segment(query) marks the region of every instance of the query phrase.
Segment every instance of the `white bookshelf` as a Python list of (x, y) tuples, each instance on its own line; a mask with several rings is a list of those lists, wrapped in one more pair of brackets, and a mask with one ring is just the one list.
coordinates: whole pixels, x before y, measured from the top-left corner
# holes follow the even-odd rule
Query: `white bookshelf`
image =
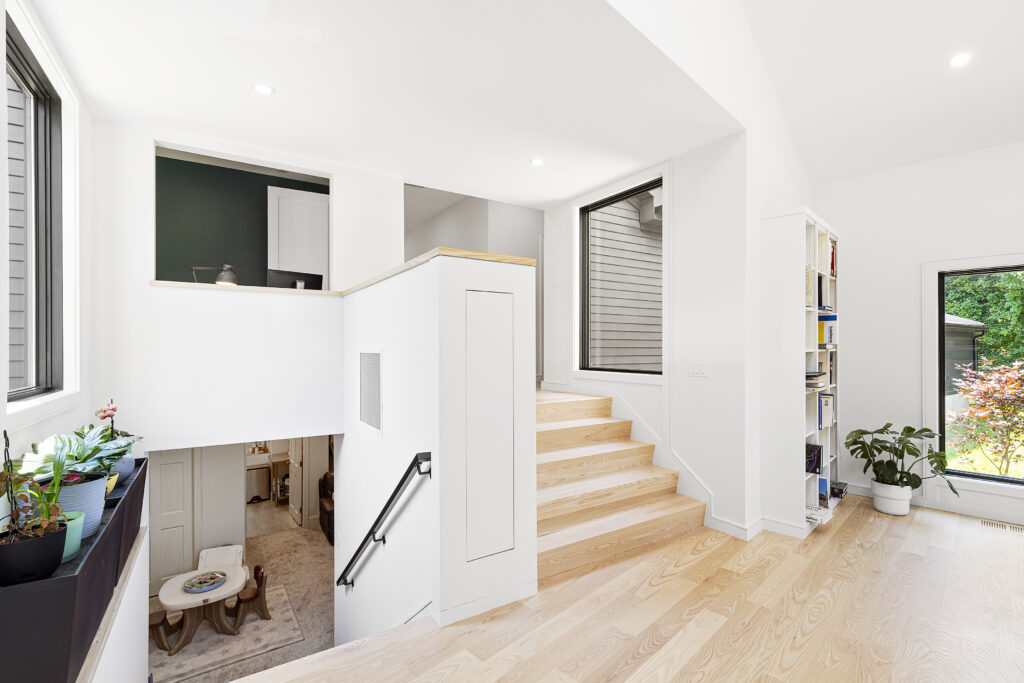
[[(819, 479), (828, 493), (832, 481), (839, 480), (839, 456), (842, 431), (838, 420), (840, 398), (840, 333), (836, 337), (836, 343), (826, 346), (819, 343), (818, 315), (836, 315), (837, 330), (842, 320), (839, 303), (841, 265), (838, 233), (810, 210), (801, 208), (765, 218), (762, 222), (761, 304), (761, 369), (761, 497), (764, 528), (803, 538), (818, 525), (807, 521), (805, 505), (819, 506)], [(806, 473), (804, 456), (806, 443), (821, 446), (821, 474)], [(818, 410), (820, 394), (831, 395), (836, 422), (819, 424)], [(805, 372), (821, 369), (829, 379), (824, 389), (810, 389), (805, 386)], [(832, 244), (836, 245), (836, 272), (832, 271)], [(825, 504), (832, 510), (839, 502), (829, 497)]]

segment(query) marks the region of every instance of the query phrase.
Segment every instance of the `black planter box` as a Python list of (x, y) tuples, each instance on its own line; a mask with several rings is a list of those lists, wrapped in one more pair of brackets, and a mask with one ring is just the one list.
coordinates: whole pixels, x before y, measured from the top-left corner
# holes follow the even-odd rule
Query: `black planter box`
[(140, 458), (136, 462), (123, 496), (117, 501), (108, 500), (99, 531), (89, 539), (83, 539), (79, 556), (61, 565), (50, 578), (18, 585), (0, 588), (0, 644), (6, 654), (2, 667), (4, 680), (47, 683), (75, 680), (84, 662), (139, 531), (148, 459)]

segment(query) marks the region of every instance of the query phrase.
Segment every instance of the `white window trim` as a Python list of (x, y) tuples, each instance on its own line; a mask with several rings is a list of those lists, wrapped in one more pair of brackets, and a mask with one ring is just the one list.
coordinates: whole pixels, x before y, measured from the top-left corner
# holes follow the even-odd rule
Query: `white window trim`
[[(61, 98), (62, 172), (63, 306), (63, 388), (58, 391), (9, 403), (3, 391), (7, 429), (17, 430), (73, 409), (79, 405), (81, 389), (81, 363), (79, 251), (80, 211), (79, 192), (80, 98), (67, 72), (34, 13), (22, 0), (12, 0), (7, 7), (7, 12), (21, 33), (29, 48)], [(4, 269), (8, 267), (4, 257)], [(3, 377), (9, 372), (6, 368)]]
[[(939, 412), (938, 403), (939, 390), (938, 365), (938, 273), (948, 271), (994, 268), (1024, 264), (1024, 253), (1005, 254), (928, 262), (922, 263), (922, 350), (922, 410), (923, 424), (939, 429), (944, 418)], [(991, 518), (1014, 523), (1024, 523), (1024, 486), (970, 478), (953, 476), (953, 484), (963, 492), (972, 494), (970, 502), (949, 493), (945, 482), (938, 478), (926, 480), (919, 496), (915, 496), (913, 503), (958, 513)]]
[[(573, 345), (570, 374), (571, 379), (654, 385), (662, 386), (666, 384), (665, 378), (669, 374), (670, 322), (670, 293), (668, 264), (672, 246), (673, 204), (671, 190), (671, 164), (666, 162), (592, 191), (572, 201), (572, 239), (573, 277), (572, 281), (573, 301)], [(580, 369), (582, 296), (580, 284), (581, 278), (581, 233), (580, 210), (585, 206), (660, 178), (662, 180), (663, 198), (663, 217), (662, 252), (663, 285), (662, 294), (662, 373), (658, 375), (607, 370)]]

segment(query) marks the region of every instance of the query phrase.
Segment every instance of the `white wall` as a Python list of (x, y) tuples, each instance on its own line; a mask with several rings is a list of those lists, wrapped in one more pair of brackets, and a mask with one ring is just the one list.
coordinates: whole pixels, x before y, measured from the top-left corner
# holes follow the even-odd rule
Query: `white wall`
[[(840, 292), (842, 393), (839, 408), (845, 429), (878, 427), (887, 422), (937, 427), (934, 414), (926, 414), (922, 387), (926, 378), (922, 366), (922, 306), (922, 272), (928, 262), (959, 261), (967, 267), (978, 267), (968, 260), (1024, 252), (1024, 141), (817, 185), (813, 191), (816, 210), (841, 232), (840, 263), (842, 288)], [(869, 477), (861, 474), (862, 462), (842, 456), (842, 478), (855, 485), (868, 486)], [(1024, 516), (1020, 501), (1015, 502), (1017, 517)]]
[(480, 198), (468, 197), (456, 202), (419, 226), (413, 227), (405, 234), (405, 259), (409, 260), (439, 246), (451, 247), (477, 251), (488, 251), (488, 201)]
[[(387, 544), (373, 544), (355, 569), (353, 586), (335, 588), (335, 641), (339, 644), (397, 626), (429, 606), (426, 612), (443, 625), (536, 593), (536, 506), (533, 349), (533, 267), (448, 257), (438, 257), (345, 297), (345, 376), (358, 378), (360, 352), (381, 353), (381, 431), (360, 421), (359, 380), (345, 383), (345, 436), (335, 455), (335, 565), (339, 572), (348, 563), (416, 453), (426, 451), (432, 454), (431, 477), (416, 476), (384, 528)], [(508, 298), (501, 303), (514, 302), (493, 326), (509, 325), (513, 331), (504, 355), (493, 345), (475, 344), (473, 333), (482, 327), (468, 305), (469, 293)], [(507, 371), (490, 378), (471, 369), (492, 361)], [(506, 477), (479, 476), (481, 463), (485, 470), (505, 468)], [(491, 526), (506, 532), (500, 539), (487, 535)], [(489, 551), (480, 558), (473, 553), (484, 545)], [(511, 383), (509, 391), (487, 392)], [(498, 539), (512, 546), (491, 547)], [(482, 518), (468, 519), (472, 509)]]
[[(438, 349), (438, 314), (437, 259), (345, 297), (346, 324), (342, 345), (346, 376), (355, 379), (341, 386), (347, 413), (343, 439), (335, 444), (335, 567), (338, 574), (350, 559), (416, 453), (438, 451), (437, 365)], [(434, 479), (419, 475), (409, 486), (385, 529), (386, 545), (373, 544), (359, 566), (352, 587), (335, 588), (335, 644), (339, 644), (400, 625), (433, 600), (438, 540), (438, 512), (437, 485)], [(359, 420), (359, 352), (381, 352), (382, 428), (379, 432)]]
[(405, 235), (405, 259), (409, 260), (439, 246), (451, 247), (484, 252), (539, 258), (539, 246), (543, 228), (544, 214), (540, 210), (467, 196), (418, 226), (411, 227)]
[[(633, 439), (655, 443), (655, 464), (680, 470), (679, 492), (709, 502), (706, 523), (743, 536), (749, 511), (749, 484), (744, 477), (745, 433), (736, 426), (743, 420), (746, 379), (745, 348), (751, 341), (737, 303), (744, 300), (746, 283), (742, 271), (745, 245), (746, 141), (742, 133), (711, 144), (647, 172), (626, 178), (545, 213), (545, 388), (580, 391), (613, 397), (613, 415), (633, 419)], [(642, 377), (611, 373), (579, 371), (576, 354), (578, 210), (581, 206), (662, 175), (665, 200), (663, 230), (665, 261), (663, 266), (664, 374), (660, 377)], [(690, 378), (687, 368), (693, 360), (709, 363), (709, 377)]]
[(610, 4), (712, 96), (745, 129), (747, 162), (745, 239), (736, 256), (742, 253), (742, 272), (737, 268), (736, 274), (745, 278), (743, 300), (732, 304), (747, 322), (745, 335), (751, 340), (743, 349), (744, 385), (742, 416), (736, 416), (745, 431), (744, 456), (744, 518), (738, 521), (746, 535), (757, 532), (760, 522), (760, 461), (759, 454), (761, 407), (759, 396), (761, 358), (757, 341), (761, 333), (758, 284), (760, 276), (760, 218), (794, 206), (808, 204), (809, 180), (739, 0), (704, 2), (700, 0), (609, 0)]
[(487, 250), (492, 253), (527, 257), (540, 259), (540, 239), (543, 233), (544, 219), (544, 211), (500, 202), (488, 201)]
[[(92, 265), (96, 300), (102, 302), (104, 314), (97, 322), (95, 366), (99, 395), (117, 397), (122, 425), (146, 437), (145, 447), (157, 450), (341, 432), (341, 365), (342, 298), (281, 292), (169, 288), (149, 284), (155, 268), (154, 142), (265, 162), (279, 157), (281, 166), (311, 170), (331, 176), (332, 260), (343, 264), (332, 268), (332, 286), (357, 280), (401, 261), (402, 217), (402, 184), (398, 180), (367, 174), (233, 143), (201, 140), (186, 135), (115, 122), (97, 122), (95, 143), (105, 151), (95, 162), (97, 209), (96, 259)], [(367, 204), (378, 210), (368, 214)]]

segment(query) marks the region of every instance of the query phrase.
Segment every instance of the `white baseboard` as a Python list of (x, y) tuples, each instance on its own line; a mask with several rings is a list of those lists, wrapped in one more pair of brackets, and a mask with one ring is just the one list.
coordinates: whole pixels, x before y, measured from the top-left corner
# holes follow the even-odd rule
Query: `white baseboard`
[(705, 526), (722, 532), (741, 539), (748, 542), (762, 530), (762, 520), (758, 519), (748, 525), (744, 525), (709, 514), (705, 518)]
[(537, 580), (463, 604), (439, 611), (437, 618), (440, 626), (445, 626), (505, 605), (522, 600), (537, 594)]
[(761, 524), (763, 530), (774, 532), (800, 539), (806, 538), (810, 532), (810, 528), (806, 523), (798, 525), (775, 519), (766, 517), (762, 517)]

